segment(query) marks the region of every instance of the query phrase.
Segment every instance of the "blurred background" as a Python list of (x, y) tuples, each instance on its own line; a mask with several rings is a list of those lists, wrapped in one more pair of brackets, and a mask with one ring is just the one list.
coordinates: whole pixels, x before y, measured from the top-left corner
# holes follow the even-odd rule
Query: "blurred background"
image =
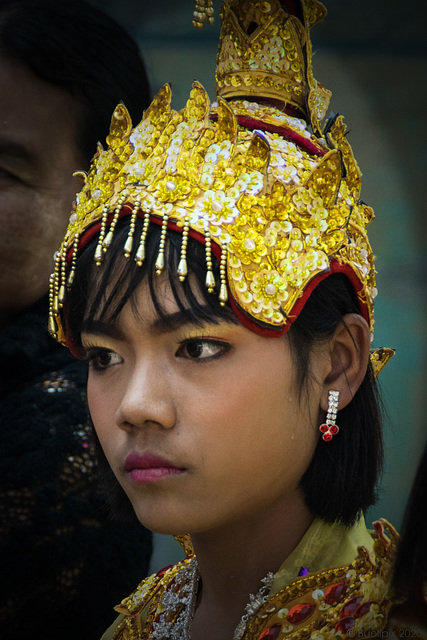
[[(366, 514), (367, 522), (383, 516), (399, 528), (417, 464), (427, 439), (427, 286), (426, 192), (427, 148), (427, 3), (416, 0), (360, 0), (356, 3), (339, 0), (325, 0), (329, 16), (312, 30), (315, 78), (333, 92), (330, 109), (343, 115), (350, 130), (349, 138), (363, 175), (362, 199), (374, 209), (376, 217), (369, 230), (370, 240), (377, 258), (377, 277), (379, 293), (376, 303), (375, 346), (394, 347), (397, 353), (381, 373), (380, 381), (387, 414), (385, 429), (385, 467), (378, 503)], [(214, 71), (220, 23), (219, 18), (220, 0), (214, 0), (216, 22), (198, 31), (192, 27), (193, 0), (163, 0), (157, 3), (146, 0), (90, 0), (121, 23), (139, 42), (148, 69), (153, 95), (166, 81), (172, 84), (174, 109), (183, 108), (194, 79), (200, 80), (214, 101)], [(182, 556), (182, 552), (172, 537), (156, 535), (152, 569), (156, 570)]]

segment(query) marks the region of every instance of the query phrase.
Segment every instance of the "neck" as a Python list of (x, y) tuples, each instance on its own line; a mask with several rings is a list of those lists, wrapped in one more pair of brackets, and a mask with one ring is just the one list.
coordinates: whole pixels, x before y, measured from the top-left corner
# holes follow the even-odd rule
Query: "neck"
[[(234, 630), (244, 613), (250, 594), (256, 594), (262, 585), (262, 579), (270, 572), (275, 573), (297, 545), (312, 523), (313, 518), (303, 501), (301, 496), (298, 492), (290, 501), (286, 510), (270, 508), (268, 513), (258, 513), (256, 519), (247, 519), (243, 527), (240, 521), (219, 531), (200, 532), (191, 536), (196, 554), (200, 571), (202, 587), (198, 605), (192, 627), (192, 640), (232, 639)], [(213, 629), (207, 635), (207, 629)]]

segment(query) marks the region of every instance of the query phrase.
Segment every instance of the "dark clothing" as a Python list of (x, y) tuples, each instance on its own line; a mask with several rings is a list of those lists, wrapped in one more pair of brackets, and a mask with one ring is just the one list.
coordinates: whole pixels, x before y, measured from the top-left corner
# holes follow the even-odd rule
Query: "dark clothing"
[(127, 595), (147, 572), (151, 549), (151, 534), (138, 523), (128, 524), (113, 522), (108, 514), (97, 477), (91, 428), (88, 421), (85, 396), (86, 366), (72, 357), (67, 349), (53, 341), (47, 331), (47, 300), (42, 300), (0, 332), (0, 555), (1, 559), (0, 626), (2, 638), (41, 640), (97, 640), (115, 618), (114, 606)]

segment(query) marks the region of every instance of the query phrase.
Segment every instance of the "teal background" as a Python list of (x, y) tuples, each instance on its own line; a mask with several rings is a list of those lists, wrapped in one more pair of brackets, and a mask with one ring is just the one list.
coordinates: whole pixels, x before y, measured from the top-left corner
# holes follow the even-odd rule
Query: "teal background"
[[(396, 354), (381, 374), (380, 379), (387, 415), (385, 426), (385, 468), (378, 502), (367, 514), (367, 522), (382, 516), (399, 528), (416, 467), (426, 441), (427, 352), (426, 295), (427, 250), (425, 218), (427, 131), (426, 3), (413, 0), (405, 2), (367, 0), (355, 3), (332, 0), (326, 3), (328, 14), (326, 20), (313, 28), (314, 76), (333, 92), (330, 109), (343, 114), (350, 130), (349, 139), (363, 174), (362, 199), (375, 209), (376, 218), (368, 231), (377, 261), (379, 295), (376, 302), (375, 346), (389, 346), (396, 349)], [(219, 1), (214, 1), (217, 19), (214, 25), (196, 31), (191, 25), (193, 5), (191, 0), (164, 0), (156, 4), (134, 0), (93, 1), (122, 23), (138, 41), (146, 62), (153, 92), (166, 82), (172, 83), (174, 109), (183, 107), (194, 79), (200, 80), (214, 100), (214, 74), (219, 28)], [(156, 569), (176, 559), (182, 552), (169, 536), (157, 536), (151, 568)]]

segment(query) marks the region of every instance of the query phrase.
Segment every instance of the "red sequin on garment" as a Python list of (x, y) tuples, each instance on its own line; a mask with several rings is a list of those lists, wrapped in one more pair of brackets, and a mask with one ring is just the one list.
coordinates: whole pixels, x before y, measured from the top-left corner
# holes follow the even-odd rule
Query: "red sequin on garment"
[(168, 570), (174, 566), (174, 565), (171, 564), (166, 566), (160, 570), (158, 571), (156, 575), (160, 578), (164, 576), (164, 575)]
[(270, 627), (263, 631), (259, 637), (259, 640), (275, 640), (278, 638), (281, 631), (282, 625), (280, 624), (274, 624), (274, 625)]
[(365, 616), (370, 610), (372, 602), (368, 602), (361, 604), (356, 610), (353, 617), (358, 618)]
[(324, 594), (324, 601), (328, 604), (333, 604), (338, 602), (346, 592), (348, 588), (348, 583), (344, 581), (342, 582), (336, 583), (327, 588)]
[(344, 633), (348, 632), (348, 631), (354, 627), (355, 622), (353, 617), (349, 616), (343, 618), (339, 621), (337, 623), (335, 626), (335, 630)]
[(287, 615), (287, 620), (292, 624), (299, 624), (308, 618), (313, 612), (315, 608), (314, 604), (307, 603), (305, 604), (298, 604), (291, 608)]
[(361, 602), (363, 598), (362, 596), (356, 596), (347, 601), (346, 603), (342, 608), (340, 611), (340, 618), (344, 617), (354, 615), (354, 614)]

